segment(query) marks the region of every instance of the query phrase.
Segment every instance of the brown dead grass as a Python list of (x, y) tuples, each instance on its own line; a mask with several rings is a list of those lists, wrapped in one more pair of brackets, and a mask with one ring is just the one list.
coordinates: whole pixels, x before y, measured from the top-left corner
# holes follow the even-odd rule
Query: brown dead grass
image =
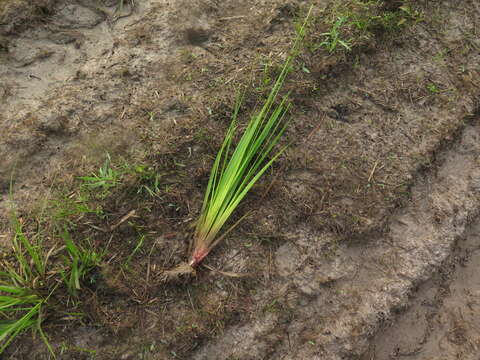
[(50, 14), (55, 4), (58, 0), (37, 0), (33, 1), (25, 0), (0, 0), (0, 22), (3, 26), (0, 26), (0, 35), (5, 34), (11, 34), (22, 30), (33, 25), (38, 21), (43, 19)]

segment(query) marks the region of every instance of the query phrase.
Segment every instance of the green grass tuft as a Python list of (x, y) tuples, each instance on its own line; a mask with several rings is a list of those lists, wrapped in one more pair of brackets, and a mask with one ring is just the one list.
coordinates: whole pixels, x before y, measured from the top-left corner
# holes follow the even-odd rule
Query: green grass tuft
[(85, 190), (95, 191), (100, 199), (106, 198), (110, 193), (112, 189), (117, 186), (121, 183), (121, 179), (122, 173), (111, 166), (111, 157), (107, 152), (106, 159), (102, 167), (99, 168), (98, 173), (92, 173), (91, 175), (79, 177), (79, 179), (83, 181), (81, 188)]
[(81, 289), (81, 285), (92, 271), (94, 269), (100, 265), (103, 254), (95, 252), (91, 247), (87, 249), (75, 244), (71, 237), (71, 236), (67, 229), (64, 229), (61, 236), (64, 241), (68, 255), (63, 257), (66, 269), (60, 272), (66, 286), (71, 295), (77, 295), (77, 291)]
[(12, 227), (14, 231), (12, 239), (13, 254), (15, 265), (8, 262), (3, 262), (3, 268), (0, 274), (0, 355), (17, 335), (30, 329), (38, 331), (50, 352), (54, 355), (48, 340), (41, 327), (43, 319), (42, 314), (42, 308), (49, 298), (41, 296), (38, 290), (44, 286), (49, 253), (45, 253), (38, 236), (29, 239), (19, 218), (12, 212)]
[(423, 15), (417, 10), (408, 5), (412, 1), (405, 1), (404, 5), (396, 8), (392, 6), (389, 11), (386, 0), (350, 0), (346, 1), (335, 1), (325, 10), (323, 15), (319, 20), (327, 29), (319, 34), (320, 42), (314, 41), (310, 47), (313, 52), (320, 48), (324, 48), (330, 53), (334, 53), (339, 51), (348, 52), (359, 46), (371, 43), (376, 38), (375, 34), (382, 33), (395, 33), (400, 31), (409, 24), (423, 21)]
[[(26, 331), (34, 331), (39, 333), (51, 354), (55, 358), (54, 352), (42, 327), (45, 320), (50, 314), (67, 309), (71, 303), (75, 303), (78, 298), (78, 292), (89, 279), (95, 268), (100, 265), (104, 252), (96, 251), (89, 242), (84, 246), (74, 242), (68, 230), (68, 225), (72, 225), (69, 217), (82, 215), (89, 208), (66, 205), (60, 201), (54, 205), (62, 210), (51, 214), (51, 219), (42, 219), (35, 221), (24, 221), (13, 209), (11, 214), (12, 242), (12, 251), (0, 260), (0, 356), (16, 337)], [(62, 240), (63, 244), (57, 244), (57, 240)], [(68, 206), (68, 211), (63, 210)]]
[(1, 285), (0, 288), (0, 315), (2, 319), (0, 322), (0, 355), (16, 336), (20, 333), (29, 329), (36, 329), (42, 332), (41, 327), (41, 310), (45, 300), (39, 296), (30, 292), (22, 287), (10, 286)]

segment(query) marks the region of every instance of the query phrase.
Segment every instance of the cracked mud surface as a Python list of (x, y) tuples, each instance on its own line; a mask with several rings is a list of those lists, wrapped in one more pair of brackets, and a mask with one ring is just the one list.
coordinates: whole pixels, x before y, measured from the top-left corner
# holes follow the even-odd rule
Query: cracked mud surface
[[(124, 223), (109, 236), (79, 227), (79, 236), (87, 235), (100, 243), (110, 237), (112, 254), (102, 271), (107, 281), (83, 302), (89, 320), (76, 324), (53, 324), (50, 332), (55, 349), (66, 349), (59, 358), (142, 359), (475, 359), (478, 346), (478, 247), (480, 188), (479, 66), (480, 60), (478, 25), (479, 1), (421, 1), (418, 5), (425, 18), (394, 34), (376, 34), (349, 54), (333, 55), (322, 51), (303, 54), (299, 61), (308, 71), (298, 71), (287, 85), (292, 92), (294, 121), (287, 134), (293, 145), (240, 211), (253, 207), (256, 211), (206, 261), (207, 266), (245, 276), (233, 279), (203, 268), (195, 279), (167, 285), (155, 281), (159, 269), (173, 266), (186, 257), (185, 226), (198, 212), (211, 157), (220, 144), (234, 98), (233, 84), (253, 82), (252, 91), (262, 79), (259, 57), (282, 58), (292, 38), (293, 12), (306, 7), (303, 1), (257, 1), (135, 1), (119, 11), (114, 1), (82, 1), (43, 1), (41, 13), (19, 1), (21, 12), (5, 9), (0, 27), (0, 127), (0, 166), (1, 214), (7, 219), (9, 184), (13, 172), (16, 207), (26, 216), (35, 202), (49, 195), (55, 183), (70, 184), (102, 163), (104, 152), (133, 161), (146, 161), (161, 172), (166, 190), (161, 199), (134, 198), (119, 192), (106, 205), (107, 225), (87, 218), (90, 225), (109, 228), (133, 208), (138, 213), (134, 226)], [(135, 273), (115, 277), (115, 261), (127, 252), (139, 227), (151, 236), (150, 255), (134, 259)], [(23, 335), (6, 354), (13, 359), (49, 358), (40, 340)], [(316, 15), (322, 18), (333, 2), (316, 1)], [(1, 241), (7, 249), (8, 229), (4, 220)], [(247, 110), (255, 105), (255, 95), (245, 101)], [(323, 28), (313, 26), (312, 43)], [(26, 25), (21, 13), (33, 23)]]

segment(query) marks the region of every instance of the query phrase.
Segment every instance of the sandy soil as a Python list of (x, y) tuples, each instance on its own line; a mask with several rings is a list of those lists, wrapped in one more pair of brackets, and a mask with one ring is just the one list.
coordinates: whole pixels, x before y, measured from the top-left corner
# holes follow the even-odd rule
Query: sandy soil
[(430, 279), (419, 286), (411, 300), (409, 306), (398, 314), (393, 322), (384, 327), (370, 344), (369, 350), (362, 359), (400, 359), (404, 358), (419, 359), (478, 359), (479, 335), (479, 291), (480, 283), (478, 274), (479, 250), (478, 242), (479, 238), (479, 225), (477, 220), (457, 242), (454, 249), (439, 271), (433, 275)]
[[(39, 201), (56, 196), (58, 189), (75, 187), (77, 178), (99, 167), (107, 150), (115, 161), (146, 164), (161, 174), (162, 194), (156, 199), (137, 194), (135, 181), (127, 181), (102, 203), (105, 218), (86, 217), (78, 224), (76, 238), (89, 237), (99, 245), (109, 242), (111, 252), (101, 270), (99, 284), (81, 300), (84, 320), (72, 323), (51, 315), (48, 331), (60, 359), (386, 359), (407, 357), (417, 359), (475, 359), (478, 344), (477, 309), (479, 279), (476, 275), (480, 176), (479, 78), (480, 46), (477, 0), (408, 3), (410, 15), (400, 8), (403, 2), (388, 2), (375, 8), (376, 14), (399, 14), (406, 24), (390, 29), (376, 26), (359, 36), (352, 32), (352, 52), (313, 49), (329, 26), (328, 19), (345, 2), (315, 1), (315, 20), (297, 71), (286, 85), (292, 91), (293, 121), (287, 135), (293, 145), (239, 211), (256, 210), (206, 261), (208, 267), (245, 276), (231, 277), (203, 268), (196, 277), (165, 285), (159, 280), (162, 271), (179, 263), (187, 257), (187, 226), (198, 214), (211, 160), (222, 139), (235, 100), (235, 86), (248, 85), (249, 91), (242, 114), (252, 109), (263, 90), (265, 62), (280, 63), (290, 46), (295, 15), (306, 12), (306, 1), (126, 1), (120, 11), (115, 1), (44, 1), (40, 4), (0, 1), (0, 128), (0, 177), (2, 228), (0, 240), (8, 250), (8, 194), (13, 173), (15, 203), (23, 218), (33, 214)], [(26, 334), (10, 347), (7, 359), (49, 359), (41, 340)], [(146, 235), (145, 252), (133, 260), (131, 273), (120, 272), (118, 266), (131, 252), (140, 231)], [(110, 228), (133, 209), (137, 216), (108, 232), (96, 230)]]

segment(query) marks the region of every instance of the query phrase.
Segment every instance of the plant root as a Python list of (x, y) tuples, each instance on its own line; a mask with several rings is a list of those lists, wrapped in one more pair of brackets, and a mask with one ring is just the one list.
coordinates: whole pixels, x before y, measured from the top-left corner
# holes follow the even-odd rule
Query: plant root
[(196, 275), (196, 271), (192, 266), (187, 263), (181, 263), (174, 268), (170, 270), (164, 271), (161, 275), (161, 281), (164, 282), (169, 282), (177, 280), (183, 277), (197, 276)]

